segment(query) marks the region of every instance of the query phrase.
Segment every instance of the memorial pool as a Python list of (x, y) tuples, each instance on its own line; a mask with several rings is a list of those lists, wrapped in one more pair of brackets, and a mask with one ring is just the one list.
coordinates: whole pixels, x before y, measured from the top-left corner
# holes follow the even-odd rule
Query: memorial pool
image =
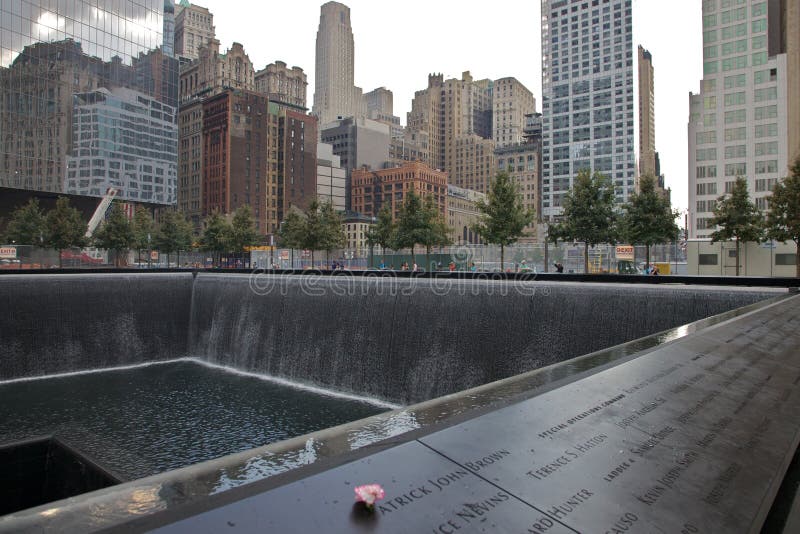
[(206, 366), (190, 359), (117, 370), (72, 374), (60, 377), (0, 383), (0, 434), (5, 442), (20, 441), (41, 435), (54, 435), (87, 454), (124, 480), (131, 480), (280, 441), (386, 411), (391, 406), (342, 396), (326, 395), (324, 391), (279, 384), (259, 377)]

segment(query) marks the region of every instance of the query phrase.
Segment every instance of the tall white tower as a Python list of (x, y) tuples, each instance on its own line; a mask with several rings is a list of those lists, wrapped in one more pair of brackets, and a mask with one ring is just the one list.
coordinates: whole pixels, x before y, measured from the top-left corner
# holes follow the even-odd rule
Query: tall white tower
[(562, 198), (572, 188), (573, 180), (581, 170), (587, 169), (604, 174), (613, 180), (616, 203), (626, 202), (635, 189), (634, 114), (634, 87), (632, 35), (632, 0), (587, 1), (583, 0), (542, 0), (542, 81), (543, 87), (542, 216), (549, 220), (562, 214)]
[(321, 14), (316, 43), (315, 90), (312, 112), (318, 117), (321, 125), (328, 123), (340, 117), (354, 116), (359, 117), (365, 115), (365, 105), (360, 88), (354, 86), (354, 41), (350, 18), (350, 8), (338, 2), (331, 1), (321, 5)]

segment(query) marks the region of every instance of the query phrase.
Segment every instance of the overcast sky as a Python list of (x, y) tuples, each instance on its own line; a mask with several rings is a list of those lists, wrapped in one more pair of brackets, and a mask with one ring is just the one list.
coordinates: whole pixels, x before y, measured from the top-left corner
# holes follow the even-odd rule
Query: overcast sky
[[(536, 96), (537, 111), (541, 111), (541, 25), (539, 0), (351, 0), (342, 2), (350, 7), (355, 43), (355, 83), (366, 92), (383, 85), (394, 93), (394, 111), (404, 125), (415, 91), (426, 88), (428, 73), (441, 72), (447, 77), (460, 77), (463, 70), (469, 70), (475, 79), (513, 76), (527, 86)], [(687, 142), (688, 92), (698, 92), (702, 71), (701, 0), (633, 0), (633, 55), (636, 74), (636, 46), (641, 44), (652, 53), (655, 72), (656, 145), (674, 206), (684, 210), (687, 206)], [(197, 4), (209, 8), (214, 15), (217, 36), (224, 51), (234, 41), (241, 42), (257, 70), (278, 59), (302, 67), (308, 76), (308, 107), (313, 104), (315, 42), (322, 0), (302, 0), (282, 2), (258, 0), (198, 0)]]

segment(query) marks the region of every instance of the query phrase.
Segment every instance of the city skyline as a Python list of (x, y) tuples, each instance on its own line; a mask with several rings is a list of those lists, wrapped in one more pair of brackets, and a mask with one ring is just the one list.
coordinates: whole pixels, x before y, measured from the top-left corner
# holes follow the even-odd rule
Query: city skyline
[[(477, 78), (515, 77), (532, 91), (537, 101), (537, 110), (541, 112), (541, 68), (540, 1), (506, 0), (495, 4), (490, 12), (478, 1), (459, 2), (458, 13), (450, 3), (424, 3), (418, 0), (404, 2), (394, 11), (387, 11), (386, 6), (363, 0), (343, 1), (350, 9), (355, 45), (355, 85), (367, 92), (383, 85), (394, 93), (394, 112), (404, 125), (415, 92), (426, 88), (428, 73), (442, 73), (447, 78), (460, 78), (462, 71), (469, 70)], [(655, 78), (656, 149), (659, 153), (667, 187), (672, 188), (673, 206), (684, 211), (688, 206), (688, 174), (687, 123), (689, 116), (687, 96), (690, 91), (698, 92), (702, 72), (701, 0), (679, 0), (667, 3), (650, 0), (633, 0), (633, 46), (640, 44), (652, 53)], [(234, 41), (242, 43), (257, 69), (276, 60), (301, 67), (308, 74), (309, 106), (313, 102), (315, 43), (321, 0), (304, 0), (268, 10), (259, 3), (243, 1), (236, 11), (220, 0), (202, 0), (197, 3), (214, 13), (217, 36), (225, 49)], [(269, 32), (264, 32), (262, 15), (288, 17), (292, 24), (272, 26)], [(469, 30), (484, 27), (480, 40)], [(527, 57), (518, 51), (524, 45), (531, 51)], [(241, 17), (241, 12), (248, 12), (253, 16)], [(424, 17), (418, 16), (422, 9), (428, 14)], [(386, 47), (375, 44), (383, 42), (389, 43)]]

